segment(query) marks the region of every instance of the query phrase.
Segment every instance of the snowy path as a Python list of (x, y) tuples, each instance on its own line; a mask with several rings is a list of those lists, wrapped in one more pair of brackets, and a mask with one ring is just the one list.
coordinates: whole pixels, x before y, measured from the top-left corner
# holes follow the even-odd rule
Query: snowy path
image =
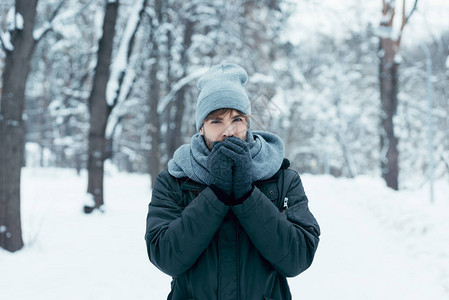
[[(143, 238), (149, 193), (147, 177), (134, 175), (116, 174), (106, 179), (107, 213), (88, 216), (81, 214), (83, 192), (85, 188), (85, 177), (77, 178), (71, 170), (24, 170), (23, 215), (24, 239), (29, 245), (17, 254), (10, 254), (0, 249), (0, 299), (22, 300), (35, 299), (49, 300), (70, 299), (78, 300), (91, 299), (165, 299), (169, 290), (170, 278), (162, 274), (148, 262)], [(311, 202), (310, 207), (320, 223), (322, 231), (321, 241), (314, 263), (310, 269), (290, 281), (293, 299), (323, 300), (338, 299), (350, 300), (355, 299), (414, 299), (439, 300), (449, 299), (449, 293), (444, 294), (442, 281), (437, 276), (436, 269), (415, 257), (408, 247), (407, 239), (403, 239), (373, 216), (379, 212), (383, 218), (391, 218), (387, 213), (393, 209), (385, 206), (385, 211), (375, 212), (367, 206), (359, 205), (355, 196), (370, 199), (391, 195), (381, 191), (371, 191), (372, 182), (345, 181), (323, 176), (303, 176), (304, 185)], [(428, 256), (438, 258), (446, 252), (439, 255), (430, 244)], [(437, 232), (440, 239), (449, 237), (445, 231)], [(441, 265), (439, 258), (434, 265)]]
[(403, 244), (394, 239), (393, 234), (382, 227), (369, 211), (364, 210), (348, 201), (349, 197), (365, 197), (366, 194), (356, 193), (352, 190), (336, 185), (330, 185), (326, 190), (326, 183), (330, 184), (333, 180), (327, 181), (320, 177), (306, 176), (303, 180), (308, 195), (311, 200), (310, 206), (320, 224), (322, 232), (321, 241), (314, 263), (310, 269), (298, 277), (290, 280), (294, 299), (300, 299), (304, 295), (304, 299), (343, 299), (347, 300), (352, 299), (417, 299), (449, 299), (448, 294), (445, 295), (440, 283), (426, 272), (425, 266), (412, 257)]

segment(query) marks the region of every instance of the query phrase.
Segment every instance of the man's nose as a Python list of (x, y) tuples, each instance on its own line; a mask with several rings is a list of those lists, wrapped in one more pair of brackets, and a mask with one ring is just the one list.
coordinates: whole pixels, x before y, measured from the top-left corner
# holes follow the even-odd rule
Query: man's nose
[(235, 135), (235, 131), (236, 129), (234, 125), (230, 124), (231, 125), (228, 125), (225, 129), (223, 133), (223, 136), (228, 137), (233, 136)]

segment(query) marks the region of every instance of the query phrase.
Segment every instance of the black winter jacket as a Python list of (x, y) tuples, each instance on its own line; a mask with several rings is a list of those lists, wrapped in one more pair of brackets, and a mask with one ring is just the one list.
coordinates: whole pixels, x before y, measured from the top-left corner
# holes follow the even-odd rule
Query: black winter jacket
[(223, 204), (208, 186), (197, 183), (186, 178), (177, 179), (164, 170), (156, 179), (148, 212), (145, 238), (150, 261), (162, 271), (173, 277), (170, 294), (167, 299), (180, 300), (192, 299), (199, 300), (233, 300), (292, 299), (286, 278), (295, 276), (308, 268), (312, 262), (319, 241), (320, 229), (315, 219), (309, 210), (308, 203), (299, 175), (294, 170), (281, 168), (272, 178), (254, 183), (255, 187), (250, 196), (240, 205), (230, 207)]

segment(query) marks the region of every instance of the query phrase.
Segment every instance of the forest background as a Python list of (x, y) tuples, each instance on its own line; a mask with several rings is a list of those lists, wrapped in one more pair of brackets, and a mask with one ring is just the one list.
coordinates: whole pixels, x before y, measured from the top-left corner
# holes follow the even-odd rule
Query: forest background
[(176, 149), (195, 133), (194, 114), (197, 94), (196, 82), (209, 66), (226, 61), (241, 64), (249, 73), (248, 92), (253, 104), (252, 128), (273, 131), (285, 141), (286, 153), (294, 168), (302, 173), (329, 174), (339, 177), (352, 177), (365, 174), (384, 178), (386, 185), (396, 190), (425, 185), (432, 179), (449, 179), (449, 18), (449, 4), (444, 0), (421, 1), (325, 1), (303, 0), (226, 1), (86, 0), (11, 1), (3, 0), (0, 4), (1, 51), (0, 56), (1, 91), (0, 133), (0, 247), (13, 252), (23, 248), (20, 224), (20, 170), (24, 166), (88, 169), (88, 189), (93, 201), (83, 207), (87, 214), (108, 202), (103, 195), (104, 162), (109, 161), (121, 171), (150, 174), (153, 179), (164, 168)]

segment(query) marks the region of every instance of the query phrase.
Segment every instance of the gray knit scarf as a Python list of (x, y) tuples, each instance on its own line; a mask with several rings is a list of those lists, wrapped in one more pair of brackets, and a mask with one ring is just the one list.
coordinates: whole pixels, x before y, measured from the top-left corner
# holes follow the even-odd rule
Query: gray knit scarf
[[(284, 146), (280, 138), (275, 134), (263, 131), (247, 131), (247, 139), (252, 159), (252, 177), (253, 181), (268, 179), (274, 175), (281, 167), (284, 156)], [(195, 134), (192, 138), (190, 144), (186, 144), (182, 146), (175, 151), (174, 156), (168, 163), (168, 170), (171, 175), (178, 178), (187, 177), (197, 182), (204, 184), (209, 185), (211, 176), (207, 166), (207, 158), (210, 153), (201, 134)]]

